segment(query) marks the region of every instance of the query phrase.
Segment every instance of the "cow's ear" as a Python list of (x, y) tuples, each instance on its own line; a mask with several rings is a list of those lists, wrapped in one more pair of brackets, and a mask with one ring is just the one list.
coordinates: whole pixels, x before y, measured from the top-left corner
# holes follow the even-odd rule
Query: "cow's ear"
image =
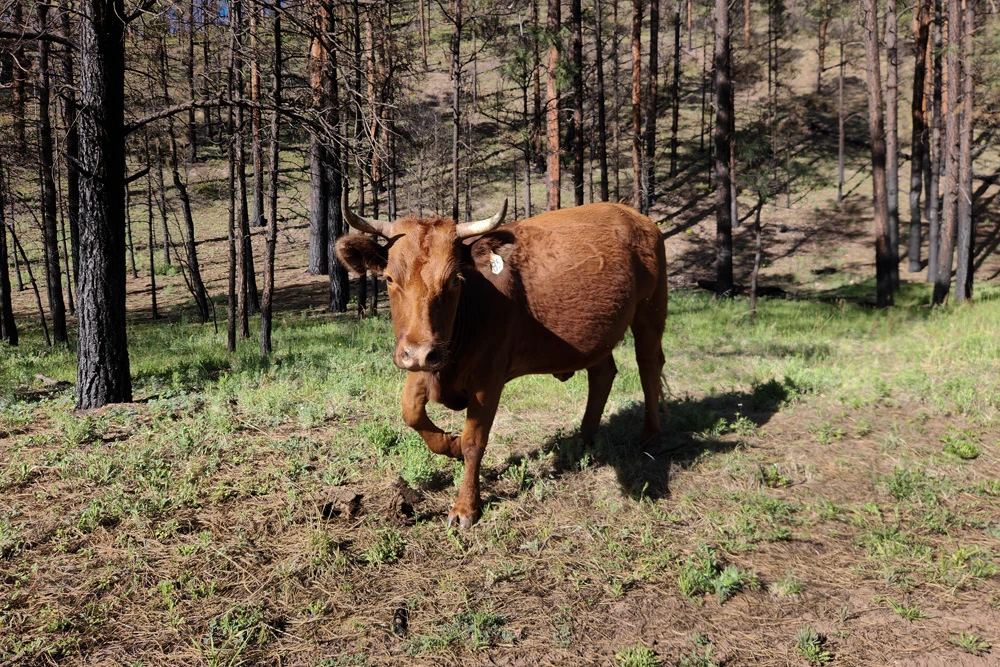
[(474, 241), (469, 249), (471, 261), (475, 264), (477, 270), (482, 273), (501, 273), (505, 268), (509, 268), (514, 249), (514, 235), (506, 231), (500, 230), (485, 235)]
[(336, 246), (336, 253), (341, 262), (347, 266), (349, 270), (357, 274), (363, 274), (367, 271), (381, 273), (385, 270), (388, 260), (388, 247), (379, 244), (368, 236), (357, 234), (347, 234), (338, 240)]

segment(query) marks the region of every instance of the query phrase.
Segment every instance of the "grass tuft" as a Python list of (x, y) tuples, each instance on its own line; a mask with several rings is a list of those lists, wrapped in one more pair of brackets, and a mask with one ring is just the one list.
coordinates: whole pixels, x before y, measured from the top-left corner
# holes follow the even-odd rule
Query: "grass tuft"
[(826, 642), (825, 638), (815, 632), (811, 626), (807, 625), (800, 628), (797, 632), (795, 649), (798, 654), (811, 665), (823, 665), (830, 662), (833, 658), (832, 654), (823, 648)]
[(657, 667), (661, 665), (661, 661), (653, 650), (645, 646), (641, 642), (637, 642), (635, 646), (624, 647), (617, 652), (615, 657), (617, 661), (618, 667)]

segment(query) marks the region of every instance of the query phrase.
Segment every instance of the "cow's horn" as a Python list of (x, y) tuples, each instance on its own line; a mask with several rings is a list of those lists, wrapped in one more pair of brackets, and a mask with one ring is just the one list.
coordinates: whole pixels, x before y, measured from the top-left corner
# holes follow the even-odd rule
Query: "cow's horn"
[(348, 204), (348, 199), (347, 190), (344, 189), (341, 200), (342, 213), (344, 218), (350, 226), (359, 231), (366, 233), (379, 235), (390, 239), (392, 223), (371, 219), (355, 214), (350, 208)]
[(501, 209), (491, 218), (457, 225), (457, 238), (462, 239), (487, 233), (500, 225), (503, 221), (506, 215), (508, 203), (506, 197), (501, 208)]

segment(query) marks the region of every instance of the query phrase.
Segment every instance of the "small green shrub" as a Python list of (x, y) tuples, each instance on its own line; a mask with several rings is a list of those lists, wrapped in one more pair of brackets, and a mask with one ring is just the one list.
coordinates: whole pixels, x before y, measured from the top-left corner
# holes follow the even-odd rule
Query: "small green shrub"
[(733, 564), (723, 568), (718, 563), (715, 551), (706, 545), (701, 545), (696, 553), (689, 557), (682, 566), (677, 581), (681, 592), (686, 596), (692, 598), (709, 593), (715, 593), (720, 604), (723, 604), (736, 593), (745, 588), (754, 588), (757, 584), (756, 576), (752, 573), (742, 572)]
[(377, 567), (386, 564), (391, 564), (399, 560), (405, 551), (406, 541), (396, 528), (382, 528), (375, 531), (375, 540), (360, 556), (361, 560), (371, 566)]
[(807, 625), (797, 630), (795, 651), (811, 665), (823, 665), (831, 661), (833, 657), (830, 653), (823, 648), (826, 639), (817, 634), (813, 628)]
[(978, 635), (971, 633), (960, 632), (960, 633), (949, 638), (949, 642), (966, 652), (976, 656), (989, 652), (991, 645)]
[(635, 646), (625, 647), (619, 650), (615, 656), (619, 667), (658, 667), (661, 662), (653, 650), (644, 646), (640, 641)]

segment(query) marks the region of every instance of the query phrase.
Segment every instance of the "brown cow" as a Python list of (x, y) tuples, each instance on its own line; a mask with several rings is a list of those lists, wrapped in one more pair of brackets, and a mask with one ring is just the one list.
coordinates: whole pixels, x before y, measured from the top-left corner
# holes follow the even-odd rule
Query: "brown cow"
[[(363, 235), (346, 235), (337, 242), (337, 256), (357, 274), (369, 270), (382, 274), (386, 282), (396, 340), (394, 363), (408, 372), (402, 398), (403, 417), (435, 453), (464, 459), (466, 470), (458, 497), (449, 514), (448, 524), (468, 528), (478, 519), (480, 504), (480, 465), (505, 383), (526, 374), (552, 374), (565, 381), (577, 370), (588, 370), (589, 393), (580, 436), (589, 443), (595, 435), (617, 370), (611, 353), (631, 326), (645, 401), (645, 418), (640, 440), (644, 444), (660, 435), (659, 404), (664, 357), (661, 344), (667, 313), (667, 267), (661, 233), (649, 219), (624, 204), (599, 203), (544, 214), (499, 228), (507, 207), (487, 221), (457, 224), (450, 219), (405, 218), (392, 223), (362, 218), (349, 210), (345, 196), (341, 204), (346, 221), (357, 230), (382, 236), (390, 241), (386, 247)], [(468, 409), (462, 436), (445, 433), (429, 419), (425, 407), (432, 400), (454, 410)]]

